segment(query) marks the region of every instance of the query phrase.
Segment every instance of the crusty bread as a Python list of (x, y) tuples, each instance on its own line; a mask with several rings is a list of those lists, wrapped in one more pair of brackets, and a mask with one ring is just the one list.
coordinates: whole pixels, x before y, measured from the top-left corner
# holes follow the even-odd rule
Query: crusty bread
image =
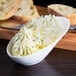
[(5, 20), (13, 16), (14, 14), (17, 10), (21, 1), (22, 0), (0, 0), (0, 20)]
[(13, 17), (13, 19), (24, 21), (28, 21), (32, 19), (33, 18), (38, 18), (39, 16), (39, 15), (35, 6), (33, 5), (33, 1), (31, 0), (25, 0), (21, 2), (19, 7), (17, 11)]
[(14, 22), (20, 24), (26, 24), (28, 22), (26, 21), (21, 21), (10, 18), (10, 19), (5, 20), (1, 21), (0, 22), (0, 23), (7, 22), (12, 22), (13, 23)]
[(73, 8), (73, 7), (61, 4), (53, 4), (48, 6), (48, 10), (49, 14), (50, 14), (58, 16), (63, 16), (69, 19), (70, 21), (71, 26), (72, 25), (76, 25), (76, 8)]
[[(15, 13), (13, 12), (13, 14), (16, 14), (12, 17), (10, 19), (6, 19), (6, 20), (4, 19), (4, 20), (0, 20), (0, 26), (3, 26), (3, 27), (15, 27), (15, 26), (18, 26), (19, 24), (26, 24), (29, 20), (31, 20), (32, 18), (34, 18), (34, 17), (37, 18), (39, 15), (38, 12), (37, 12), (36, 7), (33, 5), (33, 1), (32, 0), (20, 0), (21, 1)], [(10, 14), (12, 14), (12, 12)], [(17, 13), (18, 15), (16, 15)], [(5, 0), (6, 1), (6, 0)], [(18, 0), (17, 1), (18, 1)], [(17, 5), (16, 6), (17, 6)], [(34, 14), (33, 13), (34, 13)], [(32, 15), (33, 14), (33, 15)]]
[(7, 22), (0, 22), (0, 26), (5, 27), (15, 27), (19, 25), (18, 23), (13, 22), (9, 22), (5, 21)]
[(7, 19), (9, 20), (0, 21), (0, 26), (7, 27), (15, 27), (19, 25), (20, 24), (26, 24), (28, 22), (24, 21), (19, 21), (11, 19)]

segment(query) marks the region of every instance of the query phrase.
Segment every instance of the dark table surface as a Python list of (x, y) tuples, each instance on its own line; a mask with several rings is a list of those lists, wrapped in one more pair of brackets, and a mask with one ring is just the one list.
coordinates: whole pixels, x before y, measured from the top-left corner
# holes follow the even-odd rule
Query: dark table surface
[(24, 66), (17, 63), (13, 61), (7, 56), (6, 51), (6, 47), (9, 41), (8, 40), (4, 40), (0, 39), (0, 76), (76, 76), (76, 52), (68, 50), (54, 48), (50, 54), (40, 63), (36, 65), (27, 67), (28, 66)]

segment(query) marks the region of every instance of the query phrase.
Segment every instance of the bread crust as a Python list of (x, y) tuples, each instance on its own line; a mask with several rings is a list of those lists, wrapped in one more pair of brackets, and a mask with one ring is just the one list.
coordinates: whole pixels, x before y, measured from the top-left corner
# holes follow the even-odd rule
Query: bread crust
[(0, 23), (6, 22), (15, 23), (22, 24), (26, 24), (28, 22), (26, 21), (22, 21), (11, 19), (6, 19), (8, 20), (0, 21)]
[(7, 27), (15, 27), (19, 25), (20, 24), (26, 24), (27, 22), (26, 21), (22, 22), (24, 21), (19, 21), (11, 19), (7, 19), (9, 20), (0, 21), (0, 26)]
[(17, 10), (19, 6), (19, 2), (20, 4), (21, 0), (16, 0), (15, 4), (13, 5), (11, 10), (7, 12), (7, 13), (4, 17), (0, 17), (0, 21), (3, 20), (10, 19), (8, 18), (12, 17)]
[(71, 26), (72, 25), (76, 25), (76, 14), (72, 14), (64, 17), (68, 18), (70, 21)]
[(76, 14), (70, 14), (66, 16), (61, 14), (50, 7), (48, 7), (48, 13), (52, 15), (59, 16), (63, 16), (69, 19), (70, 23), (70, 25), (76, 25)]
[(15, 27), (19, 25), (19, 23), (12, 22), (8, 22), (6, 21), (4, 22), (0, 22), (0, 26), (5, 27)]
[(35, 5), (34, 4), (33, 0), (30, 1), (31, 5)]

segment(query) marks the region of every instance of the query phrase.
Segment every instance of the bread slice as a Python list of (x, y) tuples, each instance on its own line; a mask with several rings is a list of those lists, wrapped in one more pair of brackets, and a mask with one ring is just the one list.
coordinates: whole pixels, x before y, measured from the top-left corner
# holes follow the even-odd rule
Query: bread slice
[(21, 0), (0, 0), (0, 20), (5, 20), (13, 16), (14, 14), (17, 10), (19, 6), (19, 2), (20, 4)]
[(15, 27), (19, 25), (19, 23), (11, 22), (0, 22), (0, 26), (5, 27)]
[(20, 24), (26, 24), (28, 22), (24, 21), (19, 21), (11, 19), (7, 19), (9, 20), (0, 21), (0, 26), (5, 27), (15, 27), (19, 25)]
[(36, 8), (33, 4), (33, 1), (31, 0), (25, 0), (21, 2), (19, 7), (17, 11), (13, 17), (13, 19), (19, 20), (22, 21), (28, 21), (32, 19), (33, 18), (38, 18), (39, 16), (39, 15)]
[(76, 25), (76, 8), (73, 8), (73, 7), (61, 4), (53, 4), (48, 6), (48, 10), (49, 14), (50, 14), (58, 16), (63, 16), (69, 19), (70, 21), (71, 26), (72, 25)]

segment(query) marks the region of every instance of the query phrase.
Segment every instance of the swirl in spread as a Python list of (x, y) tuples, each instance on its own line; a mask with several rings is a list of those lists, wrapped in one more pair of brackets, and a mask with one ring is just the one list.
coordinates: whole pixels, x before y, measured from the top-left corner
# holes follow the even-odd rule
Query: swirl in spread
[(42, 16), (37, 19), (33, 18), (35, 19), (33, 19), (21, 28), (19, 32), (13, 37), (12, 42), (13, 43), (12, 50), (12, 55), (15, 56), (25, 56), (33, 53), (47, 46), (52, 43), (56, 40), (57, 40), (58, 36), (57, 35), (60, 30), (59, 29), (64, 27), (61, 26), (61, 22), (58, 20), (57, 20), (55, 16), (47, 15), (43, 16), (45, 17)]

